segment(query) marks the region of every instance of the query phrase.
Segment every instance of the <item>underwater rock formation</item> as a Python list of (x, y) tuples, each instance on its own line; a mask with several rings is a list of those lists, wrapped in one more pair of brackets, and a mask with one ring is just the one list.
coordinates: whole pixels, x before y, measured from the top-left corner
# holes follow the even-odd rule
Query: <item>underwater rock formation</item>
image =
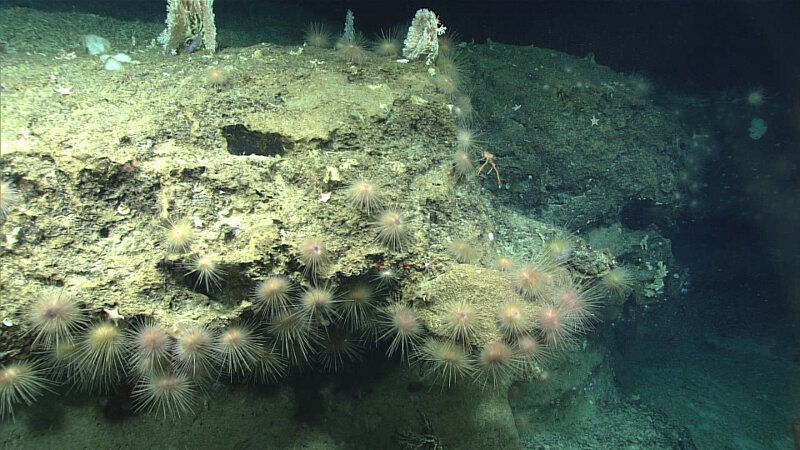
[[(548, 366), (557, 374), (561, 356), (581, 351), (594, 325), (604, 316), (600, 303), (621, 304), (623, 299), (599, 299), (591, 286), (619, 264), (609, 252), (591, 248), (579, 234), (534, 219), (504, 199), (530, 183), (524, 161), (500, 140), (470, 144), (458, 142), (471, 106), (463, 97), (464, 68), (442, 51), (437, 78), (420, 63), (403, 64), (368, 53), (359, 65), (324, 48), (307, 47), (302, 51), (264, 44), (209, 57), (165, 60), (143, 51), (126, 74), (137, 79), (135, 88), (125, 79), (93, 80), (89, 58), (61, 67), (63, 82), (84, 96), (53, 96), (51, 89), (31, 87), (31, 77), (47, 87), (48, 67), (21, 70), (12, 58), (3, 76), (11, 95), (4, 104), (2, 176), (16, 192), (2, 225), (0, 317), (7, 318), (0, 339), (4, 363), (44, 352), (57, 377), (73, 379), (83, 390), (113, 395), (133, 375), (134, 407), (162, 418), (190, 414), (212, 380), (247, 383), (295, 380), (306, 374), (380, 367), (389, 359), (398, 379), (365, 381), (376, 390), (432, 389), (413, 406), (425, 409), (446, 445), (471, 431), (475, 448), (487, 448), (480, 436), (502, 436), (506, 449), (519, 444), (504, 393), (514, 380), (540, 379)], [(165, 41), (167, 51), (178, 51), (194, 33), (212, 50), (207, 13), (202, 24)], [(61, 321), (67, 308), (73, 321), (59, 325), (31, 320), (44, 305), (48, 309), (38, 317)], [(549, 390), (567, 392), (573, 380), (549, 378)], [(125, 105), (110, 112), (104, 96), (124, 99)], [(454, 166), (455, 152), (473, 166), (459, 173)], [(456, 423), (465, 408), (475, 415), (469, 427)], [(405, 426), (416, 424), (416, 410), (402, 413)], [(211, 67), (224, 71), (225, 82), (205, 75)], [(28, 108), (32, 99), (49, 102), (47, 108)], [(46, 303), (53, 291), (70, 301)], [(155, 77), (148, 60), (161, 64)], [(483, 148), (497, 155), (490, 165)], [(551, 160), (553, 171), (568, 171)], [(592, 357), (588, 371), (600, 363)]]

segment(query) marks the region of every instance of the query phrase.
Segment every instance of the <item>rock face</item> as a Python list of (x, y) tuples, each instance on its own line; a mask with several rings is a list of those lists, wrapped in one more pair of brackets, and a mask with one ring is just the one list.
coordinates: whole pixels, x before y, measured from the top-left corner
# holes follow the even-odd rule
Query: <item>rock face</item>
[[(258, 281), (277, 274), (289, 278), (296, 293), (324, 284), (340, 296), (362, 282), (374, 286), (376, 310), (395, 300), (413, 305), (427, 336), (447, 338), (441, 324), (443, 309), (452, 300), (469, 299), (481, 313), (477, 336), (466, 348), (474, 355), (483, 344), (502, 339), (496, 324), (497, 309), (503, 302), (519, 298), (507, 273), (496, 269), (498, 255), (523, 263), (541, 256), (551, 238), (570, 240), (572, 257), (558, 269), (588, 283), (617, 264), (610, 252), (598, 251), (564, 229), (530, 219), (528, 208), (553, 210), (556, 198), (585, 199), (561, 203), (569, 217), (584, 207), (586, 217), (612, 217), (634, 202), (675, 206), (671, 139), (654, 131), (671, 127), (611, 71), (544, 50), (470, 46), (467, 57), (475, 64), (477, 81), (498, 91), (495, 101), (522, 105), (486, 120), (502, 128), (485, 146), (498, 155), (496, 165), (505, 182), (499, 189), (492, 173), (453, 175), (456, 122), (450, 97), (439, 92), (424, 64), (401, 64), (369, 54), (362, 65), (348, 64), (330, 50), (286, 48), (266, 44), (240, 49), (227, 49), (208, 58), (165, 58), (155, 49), (125, 49), (135, 60), (117, 77), (98, 71), (96, 59), (81, 56), (63, 64), (51, 56), (33, 64), (21, 56), (5, 55), (1, 177), (15, 184), (21, 198), (2, 225), (5, 240), (0, 252), (0, 317), (7, 318), (0, 339), (0, 362), (29, 354), (32, 337), (27, 335), (26, 312), (46, 288), (55, 286), (77, 299), (96, 320), (103, 320), (103, 309), (115, 309), (126, 318), (119, 326), (134, 326), (137, 318), (151, 317), (176, 337), (191, 323), (221, 327), (240, 319), (266, 329), (271, 321), (253, 312), (252, 290)], [(385, 394), (352, 406), (367, 416), (394, 397), (396, 428), (418, 428), (417, 408), (428, 417), (444, 443), (457, 448), (514, 448), (520, 444), (505, 396), (471, 383), (434, 395), (422, 395), (411, 405), (402, 403), (415, 372), (401, 370), (374, 389)], [(377, 219), (349, 201), (346, 189), (358, 180), (368, 180), (381, 191), (382, 203), (401, 214), (405, 228), (402, 246), (392, 250), (378, 241)], [(196, 255), (212, 255), (225, 274), (218, 289), (197, 282), (187, 267)], [(193, 237), (187, 252), (169, 252), (163, 238), (170, 223), (189, 223)], [(301, 244), (311, 237), (322, 241), (327, 252), (316, 276), (310, 276), (301, 257)], [(505, 56), (530, 60), (524, 71), (536, 79), (536, 90), (525, 89), (497, 62)], [(469, 244), (474, 255), (466, 265), (450, 249), (455, 240)], [(337, 322), (316, 321), (321, 342)], [(58, 64), (58, 86), (70, 89), (54, 92), (50, 75)], [(481, 98), (487, 111), (501, 110), (500, 105)], [(372, 355), (376, 342), (357, 342)], [(586, 87), (576, 86), (578, 74), (587, 77)], [(600, 125), (591, 126), (590, 117), (599, 115)], [(567, 381), (549, 386), (569, 390)], [(644, 176), (633, 180), (633, 166)], [(534, 313), (543, 302), (528, 304)], [(386, 322), (378, 313), (369, 320)], [(307, 365), (320, 369), (314, 357)], [(609, 141), (623, 134), (626, 141)]]
[(591, 58), (581, 59), (548, 49), (494, 44), (476, 47), (471, 54), (474, 59), (476, 96), (473, 100), (479, 111), (487, 109), (494, 112), (486, 117), (486, 128), (491, 131), (492, 139), (486, 146), (496, 152), (501, 162), (508, 161), (506, 172), (513, 181), (508, 187), (514, 203), (535, 209), (539, 218), (562, 223), (598, 222), (609, 224), (619, 220), (621, 214), (656, 210), (650, 214), (674, 217), (685, 205), (687, 182), (679, 180), (678, 174), (685, 171), (687, 159), (691, 157), (692, 131), (681, 124), (679, 116), (663, 109), (652, 101), (658, 94), (650, 81), (640, 75), (624, 75), (596, 63)]

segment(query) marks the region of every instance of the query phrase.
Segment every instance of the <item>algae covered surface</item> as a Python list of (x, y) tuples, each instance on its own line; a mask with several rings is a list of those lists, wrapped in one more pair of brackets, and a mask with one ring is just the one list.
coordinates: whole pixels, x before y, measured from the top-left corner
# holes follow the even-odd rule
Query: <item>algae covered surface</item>
[[(223, 328), (231, 323), (259, 321), (250, 295), (257, 282), (271, 276), (286, 276), (300, 290), (323, 284), (341, 295), (363, 282), (372, 285), (382, 305), (398, 301), (413, 307), (428, 337), (448, 338), (443, 322), (449, 304), (467, 298), (480, 314), (471, 351), (504, 338), (497, 328), (497, 309), (520, 298), (509, 274), (496, 266), (499, 255), (521, 263), (538, 259), (551, 239), (569, 239), (572, 254), (562, 268), (589, 284), (620, 264), (602, 234), (590, 243), (576, 232), (597, 222), (614, 223), (623, 208), (652, 207), (669, 216), (682, 208), (677, 179), (685, 130), (644, 99), (634, 80), (582, 59), (544, 49), (487, 44), (461, 45), (466, 74), (482, 89), (472, 99), (483, 127), (482, 144), (497, 156), (495, 172), (470, 173), (459, 178), (452, 168), (459, 120), (453, 113), (453, 98), (440, 90), (423, 62), (402, 63), (370, 52), (356, 65), (332, 50), (282, 42), (223, 48), (218, 53), (166, 56), (144, 36), (157, 36), (162, 24), (124, 22), (76, 14), (52, 14), (8, 7), (4, 21), (29, 25), (23, 29), (4, 29), (0, 176), (18, 189), (19, 197), (2, 226), (3, 242), (0, 251), (0, 362), (37, 356), (26, 315), (43, 292), (55, 288), (77, 299), (96, 320), (104, 320), (108, 309), (125, 316), (118, 326), (128, 329), (147, 316), (176, 336), (191, 323)], [(255, 388), (216, 382), (191, 413), (175, 424), (132, 414), (126, 390), (102, 395), (46, 395), (50, 411), (20, 408), (17, 421), (0, 425), (3, 445), (25, 448), (48, 447), (66, 437), (80, 446), (142, 447), (145, 437), (174, 436), (174, 448), (262, 448), (267, 440), (273, 448), (394, 448), (404, 437), (424, 443), (433, 436), (446, 448), (517, 448), (521, 445), (518, 429), (530, 430), (529, 412), (566, 398), (608, 376), (602, 355), (609, 339), (589, 333), (511, 390), (535, 399), (510, 407), (507, 379), (496, 388), (473, 382), (447, 389), (431, 381), (420, 365), (384, 357), (386, 343), (360, 342), (365, 358), (338, 374), (327, 374), (318, 367), (294, 369), (275, 385)], [(380, 188), (384, 205), (402, 216), (407, 230), (400, 248), (389, 248), (379, 239), (378, 218), (348, 201), (347, 187), (365, 179)], [(653, 231), (646, 242), (661, 242), (655, 255), (644, 245), (624, 244), (631, 261), (644, 254), (636, 278), (644, 286), (656, 280), (660, 261), (673, 272), (669, 242)], [(98, 58), (87, 54), (81, 43), (84, 29), (109, 38), (113, 49), (133, 58), (121, 72), (106, 72)], [(217, 290), (204, 287), (185, 267), (193, 254), (212, 254), (225, 273)], [(190, 253), (167, 252), (163, 236), (171, 223), (189, 223), (193, 234)], [(329, 256), (317, 276), (310, 277), (299, 250), (309, 238), (323, 241)], [(607, 297), (602, 315), (607, 324), (622, 317), (624, 298)], [(680, 278), (664, 275), (657, 296), (680, 287)], [(471, 247), (469, 262), (452, 251), (455, 241)], [(45, 27), (73, 30), (41, 41)], [(631, 297), (635, 305), (652, 298), (639, 286)], [(242, 438), (220, 440), (216, 426)], [(671, 434), (659, 432), (652, 445), (668, 442)], [(634, 405), (620, 404), (618, 414), (635, 413)], [(526, 303), (533, 313), (546, 305), (538, 300)], [(392, 280), (378, 280), (384, 271), (392, 271)], [(483, 153), (473, 148), (476, 167)], [(516, 61), (513, 69), (497, 62)], [(31, 38), (16, 42), (13, 33)], [(613, 390), (608, 382), (596, 389)]]

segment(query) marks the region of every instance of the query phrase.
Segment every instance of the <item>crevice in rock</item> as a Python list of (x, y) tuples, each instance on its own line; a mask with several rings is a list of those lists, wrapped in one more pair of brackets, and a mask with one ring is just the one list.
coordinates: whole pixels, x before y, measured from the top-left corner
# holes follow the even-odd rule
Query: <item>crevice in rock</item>
[(222, 136), (226, 139), (228, 152), (234, 155), (258, 155), (267, 156), (284, 155), (287, 149), (291, 149), (293, 145), (291, 141), (278, 133), (266, 133), (250, 130), (243, 125), (239, 124), (225, 126), (222, 129)]

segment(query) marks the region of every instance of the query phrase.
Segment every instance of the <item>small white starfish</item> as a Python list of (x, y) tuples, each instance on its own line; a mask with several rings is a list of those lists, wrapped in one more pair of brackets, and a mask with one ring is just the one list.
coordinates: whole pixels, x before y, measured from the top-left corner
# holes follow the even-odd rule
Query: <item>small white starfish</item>
[(596, 115), (593, 115), (591, 119), (591, 126), (594, 126), (599, 125), (599, 119), (594, 116)]
[(57, 87), (59, 88), (55, 88), (55, 92), (56, 92), (63, 95), (71, 95), (72, 93), (72, 87)]
[(118, 321), (120, 320), (124, 320), (125, 318), (123, 315), (119, 314), (118, 309), (119, 308), (109, 309), (104, 308), (104, 311), (107, 316), (108, 320), (110, 320), (114, 322), (115, 326), (118, 326)]

